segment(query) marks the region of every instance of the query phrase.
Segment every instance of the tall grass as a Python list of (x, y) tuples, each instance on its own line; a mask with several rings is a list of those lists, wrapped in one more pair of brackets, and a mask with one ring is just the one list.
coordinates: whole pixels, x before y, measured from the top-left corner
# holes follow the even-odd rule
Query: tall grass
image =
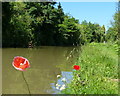
[(104, 44), (100, 43), (99, 44), (95, 43), (91, 43), (91, 44), (83, 46), (82, 49), (82, 51), (80, 55), (79, 60), (75, 63), (81, 66), (81, 69), (79, 71), (75, 71), (73, 74), (73, 76), (74, 76), (72, 81), (64, 91), (63, 89), (63, 93), (70, 94), (118, 94), (118, 81), (117, 83), (118, 75), (118, 62), (117, 45), (108, 44)]

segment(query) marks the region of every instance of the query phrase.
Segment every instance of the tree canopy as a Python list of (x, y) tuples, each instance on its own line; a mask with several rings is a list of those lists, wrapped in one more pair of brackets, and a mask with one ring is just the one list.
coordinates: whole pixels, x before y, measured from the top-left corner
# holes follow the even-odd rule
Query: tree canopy
[[(74, 17), (64, 13), (62, 7), (60, 3), (52, 2), (3, 2), (2, 5), (2, 19), (3, 17), (2, 24), (2, 32), (3, 30), (2, 38), (3, 36), (2, 41), (3, 47), (29, 47), (29, 44), (32, 44), (34, 46), (75, 46), (82, 45), (87, 43), (96, 42), (101, 42), (105, 41), (105, 37), (108, 41), (109, 38), (112, 38), (114, 40), (118, 39), (117, 34), (118, 34), (117, 31), (116, 27), (117, 23), (117, 19), (118, 13), (115, 14), (114, 19), (113, 25), (108, 31), (106, 36), (105, 33), (105, 25), (101, 26), (98, 24), (93, 23), (85, 21), (82, 21), (80, 24), (79, 20), (75, 19)], [(112, 37), (111, 36), (112, 33)]]

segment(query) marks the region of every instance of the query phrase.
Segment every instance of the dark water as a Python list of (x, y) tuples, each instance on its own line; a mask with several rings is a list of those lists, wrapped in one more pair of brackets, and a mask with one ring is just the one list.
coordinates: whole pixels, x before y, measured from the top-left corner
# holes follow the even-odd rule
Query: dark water
[[(17, 56), (22, 56), (28, 59), (30, 63), (31, 67), (24, 71), (24, 75), (27, 82), (29, 86), (30, 92), (32, 94), (55, 94), (60, 92), (60, 90), (56, 89), (56, 84), (62, 85), (65, 83), (60, 80), (64, 78), (66, 78), (68, 84), (72, 78), (72, 67), (74, 63), (75, 63), (78, 56), (79, 50), (81, 48), (75, 47), (51, 47), (43, 46), (45, 47), (33, 48), (34, 49), (26, 48), (3, 48), (2, 51), (2, 70), (3, 68), (2, 75), (2, 93), (5, 94), (29, 94), (27, 85), (26, 84), (24, 79), (23, 78), (22, 72), (17, 70), (13, 68), (12, 63), (14, 57)], [(61, 78), (59, 78), (58, 80), (57, 75), (61, 75)]]

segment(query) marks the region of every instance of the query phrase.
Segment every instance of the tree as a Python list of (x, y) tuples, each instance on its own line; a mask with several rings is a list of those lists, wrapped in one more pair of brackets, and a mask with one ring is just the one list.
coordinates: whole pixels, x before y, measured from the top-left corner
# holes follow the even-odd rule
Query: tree
[[(2, 37), (2, 46), (4, 47), (8, 47), (12, 44), (10, 43), (12, 38), (11, 37), (10, 30), (11, 26), (10, 23), (11, 17), (13, 10), (13, 6), (9, 4), (11, 3), (8, 2), (3, 2), (2, 5), (2, 34), (3, 32)], [(8, 44), (8, 42), (9, 42), (9, 43)]]
[(118, 16), (119, 12), (116, 12), (113, 17), (114, 21), (112, 22), (111, 23), (112, 26), (107, 30), (107, 32), (106, 37), (107, 41), (118, 42), (118, 33), (119, 23)]
[[(31, 20), (31, 16), (29, 14), (27, 9), (25, 9), (26, 5), (25, 3), (21, 2), (16, 2), (6, 3), (7, 2), (3, 3), (3, 32), (6, 32), (4, 33), (3, 34), (3, 47), (28, 47), (28, 44), (31, 40), (33, 35), (32, 35), (30, 26)], [(6, 24), (8, 28), (7, 29), (5, 28), (6, 26)], [(5, 6), (5, 10), (4, 8)]]
[(82, 44), (94, 42), (99, 42), (97, 43), (102, 42), (104, 41), (105, 32), (105, 28), (103, 24), (102, 28), (99, 24), (93, 24), (90, 22), (88, 22), (85, 20), (83, 21), (82, 22), (79, 26), (79, 27), (81, 30), (81, 40), (80, 38), (81, 44)]
[(59, 28), (60, 26), (59, 31), (61, 33), (62, 37), (62, 41), (60, 42), (63, 42), (63, 45), (70, 45), (68, 46), (73, 45), (79, 45), (80, 43), (80, 37), (79, 39), (80, 35), (80, 31), (78, 27), (77, 26), (78, 22), (79, 21), (74, 18), (75, 17), (66, 16), (65, 17), (63, 23), (64, 24), (59, 24)]
[(37, 46), (42, 45), (59, 45), (58, 42), (59, 35), (58, 30), (59, 29), (58, 24), (61, 24), (64, 19), (64, 13), (61, 7), (60, 3), (59, 2), (58, 9), (53, 6), (57, 3), (53, 2), (41, 2), (37, 3), (37, 2), (35, 3), (26, 3), (28, 4), (28, 8), (32, 8), (29, 10), (31, 10), (30, 12), (31, 16), (35, 19), (34, 20), (31, 25), (34, 29), (32, 32), (34, 35), (35, 36), (34, 41)]

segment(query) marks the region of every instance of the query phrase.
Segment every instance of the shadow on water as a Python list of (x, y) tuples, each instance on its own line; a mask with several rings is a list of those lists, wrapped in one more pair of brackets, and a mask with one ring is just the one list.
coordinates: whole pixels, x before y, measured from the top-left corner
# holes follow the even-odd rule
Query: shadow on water
[[(54, 94), (59, 92), (60, 91), (56, 89), (56, 83), (62, 84), (61, 80), (62, 78), (66, 78), (67, 79), (67, 83), (69, 83), (72, 78), (72, 67), (76, 60), (78, 56), (79, 50), (81, 48), (77, 47), (51, 47), (43, 46), (45, 47), (35, 48), (3, 48), (2, 55), (3, 56), (2, 59), (3, 63), (2, 68), (3, 68), (2, 77), (2, 82), (3, 86), (2, 91), (3, 94), (29, 94), (28, 91), (27, 87), (23, 78), (22, 75), (21, 71), (19, 71), (13, 68), (12, 63), (14, 57), (17, 56), (21, 56), (25, 57), (30, 61), (31, 67), (24, 71), (24, 75), (29, 86), (31, 94)], [(58, 80), (57, 75), (61, 75), (62, 77), (59, 79)]]

